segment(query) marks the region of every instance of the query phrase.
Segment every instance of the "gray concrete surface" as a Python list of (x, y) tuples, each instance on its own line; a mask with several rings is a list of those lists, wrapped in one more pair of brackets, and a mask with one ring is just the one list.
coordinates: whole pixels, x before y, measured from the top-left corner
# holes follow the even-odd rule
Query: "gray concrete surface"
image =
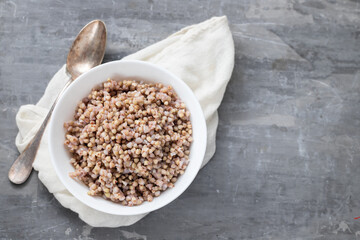
[[(360, 221), (353, 218), (360, 216), (360, 50), (360, 1), (285, 0), (281, 1), (256, 0), (205, 0), (59, 1), (38, 1), (0, 0), (0, 177), (0, 239), (360, 239)], [(71, 42), (81, 27), (92, 19), (99, 18), (106, 22), (109, 34), (107, 51), (105, 61), (115, 60), (149, 45), (186, 26), (220, 15), (228, 16), (236, 47), (236, 65), (219, 112), (220, 120), (218, 130), (216, 154), (211, 161), (199, 174), (189, 189), (173, 203), (151, 214), (132, 226), (113, 229), (103, 228), (92, 228), (81, 221), (75, 213), (62, 207), (39, 181), (35, 172), (23, 186), (11, 185), (7, 178), (7, 171), (18, 154), (14, 141), (17, 131), (15, 115), (21, 105), (36, 102), (42, 94), (48, 81), (64, 62)]]

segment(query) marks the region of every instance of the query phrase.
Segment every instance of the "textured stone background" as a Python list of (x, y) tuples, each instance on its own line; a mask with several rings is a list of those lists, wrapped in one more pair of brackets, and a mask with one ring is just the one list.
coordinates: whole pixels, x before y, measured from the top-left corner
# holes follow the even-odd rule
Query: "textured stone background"
[[(0, 0), (0, 191), (0, 239), (259, 239), (360, 239), (360, 220), (354, 220), (360, 213), (360, 70), (360, 1), (244, 0), (172, 0), (90, 1)], [(98, 18), (106, 22), (109, 35), (105, 61), (116, 60), (158, 41), (181, 28), (220, 15), (228, 16), (236, 48), (236, 65), (219, 112), (220, 118), (217, 141), (217, 152), (211, 161), (199, 174), (188, 190), (173, 203), (151, 214), (133, 226), (113, 229), (91, 227), (83, 223), (75, 213), (62, 207), (39, 181), (35, 172), (23, 186), (11, 185), (7, 178), (8, 169), (18, 154), (14, 141), (17, 131), (15, 115), (20, 105), (37, 102), (51, 77), (64, 63), (69, 47), (78, 31), (89, 21)]]

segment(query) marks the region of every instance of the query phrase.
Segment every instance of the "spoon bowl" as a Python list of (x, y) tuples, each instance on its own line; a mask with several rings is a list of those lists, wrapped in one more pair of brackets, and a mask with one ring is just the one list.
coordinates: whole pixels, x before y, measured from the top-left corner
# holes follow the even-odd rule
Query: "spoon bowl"
[(67, 72), (71, 75), (72, 79), (75, 79), (83, 73), (98, 65), (102, 62), (104, 56), (107, 36), (105, 24), (99, 20), (94, 20), (86, 25), (79, 33), (78, 36), (73, 43), (70, 49), (69, 53), (67, 57), (66, 68)]

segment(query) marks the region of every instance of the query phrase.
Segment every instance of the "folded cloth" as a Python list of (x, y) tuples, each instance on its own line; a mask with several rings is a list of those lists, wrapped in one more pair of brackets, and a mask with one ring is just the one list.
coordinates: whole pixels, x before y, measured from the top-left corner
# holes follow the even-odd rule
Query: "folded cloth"
[[(165, 68), (183, 80), (193, 91), (200, 103), (206, 119), (208, 135), (207, 148), (202, 167), (208, 162), (215, 152), (215, 141), (218, 122), (217, 109), (221, 102), (227, 84), (231, 76), (234, 64), (234, 46), (232, 36), (228, 25), (227, 18), (223, 17), (215, 17), (196, 25), (189, 26), (161, 41), (125, 58), (127, 60), (140, 60), (150, 62)], [(39, 179), (63, 206), (77, 213), (82, 220), (93, 227), (111, 227), (128, 226), (138, 221), (146, 215), (126, 216), (113, 215), (97, 211), (83, 204), (67, 191), (58, 178), (51, 163), (48, 148), (46, 129), (33, 165), (38, 172)], [(64, 65), (53, 77), (47, 87), (43, 96), (36, 105), (25, 105), (20, 107), (15, 120), (20, 131), (16, 138), (16, 146), (21, 153), (33, 137), (56, 97), (69, 78), (66, 73)]]

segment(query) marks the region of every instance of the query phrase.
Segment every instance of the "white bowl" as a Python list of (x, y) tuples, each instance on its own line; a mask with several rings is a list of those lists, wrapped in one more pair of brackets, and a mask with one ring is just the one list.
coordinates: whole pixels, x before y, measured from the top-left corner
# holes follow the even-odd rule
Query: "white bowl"
[[(83, 203), (94, 209), (107, 213), (117, 215), (136, 215), (150, 212), (160, 208), (168, 204), (182, 194), (195, 178), (200, 168), (205, 153), (207, 136), (206, 125), (202, 110), (199, 103), (190, 88), (181, 80), (173, 74), (166, 70), (156, 65), (140, 61), (114, 61), (99, 66), (92, 69), (75, 80), (61, 96), (53, 112), (49, 128), (49, 147), (51, 159), (53, 165), (59, 178), (70, 193)], [(141, 80), (149, 82), (159, 82), (167, 85), (171, 85), (178, 95), (186, 105), (191, 115), (191, 121), (193, 129), (193, 142), (190, 149), (190, 161), (185, 172), (177, 181), (174, 188), (163, 191), (159, 197), (155, 197), (152, 202), (145, 202), (138, 206), (129, 207), (101, 198), (87, 195), (89, 188), (83, 184), (69, 177), (69, 173), (74, 171), (73, 167), (70, 163), (70, 155), (64, 145), (65, 135), (64, 122), (68, 121), (73, 119), (76, 107), (79, 102), (90, 93), (93, 87), (107, 80), (109, 78), (118, 80), (125, 79), (130, 79)]]

